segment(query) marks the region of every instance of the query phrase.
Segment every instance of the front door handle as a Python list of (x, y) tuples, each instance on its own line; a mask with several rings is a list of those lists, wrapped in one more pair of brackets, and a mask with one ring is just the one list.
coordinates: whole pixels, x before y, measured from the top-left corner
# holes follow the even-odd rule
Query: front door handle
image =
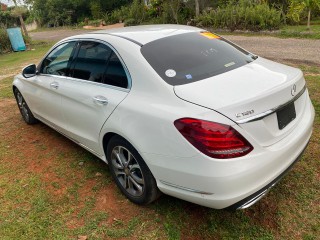
[(107, 105), (108, 103), (108, 99), (103, 96), (99, 96), (101, 95), (93, 97), (93, 99), (94, 101), (104, 105)]
[(60, 88), (59, 87), (59, 84), (56, 82), (52, 82), (51, 84), (50, 82), (50, 87), (56, 89)]

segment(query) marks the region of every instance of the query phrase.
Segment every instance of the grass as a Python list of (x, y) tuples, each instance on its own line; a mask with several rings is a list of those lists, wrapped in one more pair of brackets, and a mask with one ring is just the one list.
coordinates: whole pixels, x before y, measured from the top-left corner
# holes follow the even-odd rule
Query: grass
[[(249, 209), (233, 212), (210, 209), (167, 196), (163, 196), (153, 204), (143, 207), (132, 204), (122, 196), (115, 186), (109, 173), (108, 167), (92, 155), (43, 124), (31, 126), (25, 124), (21, 118), (11, 91), (12, 76), (0, 80), (0, 225), (0, 238), (5, 240), (14, 239), (75, 239), (79, 236), (86, 236), (90, 239), (186, 239), (318, 239), (320, 234), (319, 223), (320, 210), (319, 203), (320, 187), (319, 183), (320, 129), (320, 68), (315, 66), (295, 65), (304, 71), (310, 96), (316, 111), (313, 136), (303, 158), (269, 194)], [(30, 59), (37, 61), (50, 46), (43, 46), (32, 52), (17, 53), (0, 56), (1, 69), (16, 65), (23, 64)]]
[(38, 32), (49, 31), (66, 30), (84, 30), (84, 28), (80, 26), (62, 26), (60, 27), (49, 27), (51, 28), (46, 27), (42, 27), (29, 31), (30, 32)]
[(43, 56), (49, 49), (53, 44), (51, 42), (43, 44), (39, 44), (39, 42), (35, 43), (37, 44), (31, 45), (32, 50), (30, 50), (22, 52), (15, 52), (4, 54), (0, 54), (0, 79), (2, 75), (6, 75), (11, 74), (13, 75), (20, 71), (25, 66), (29, 64), (33, 64), (33, 63), (37, 64)]
[(215, 31), (214, 29), (209, 29), (219, 34), (226, 35), (233, 35), (233, 34), (249, 36), (272, 36), (282, 38), (301, 38), (316, 39), (320, 39), (320, 25), (318, 22), (314, 22), (313, 26), (312, 24), (309, 31), (306, 25), (296, 25), (292, 26), (286, 25), (282, 26), (279, 30), (273, 31), (250, 32), (244, 31), (238, 31), (234, 32), (224, 31), (219, 30)]
[(6, 98), (11, 98), (13, 97), (12, 88), (11, 84), (13, 80), (13, 77), (8, 77), (2, 80), (0, 80), (0, 100)]
[(280, 33), (276, 34), (280, 37), (286, 37), (303, 38), (320, 39), (320, 23), (313, 25), (310, 26), (310, 30), (308, 30), (306, 25), (287, 26), (283, 26), (280, 30)]

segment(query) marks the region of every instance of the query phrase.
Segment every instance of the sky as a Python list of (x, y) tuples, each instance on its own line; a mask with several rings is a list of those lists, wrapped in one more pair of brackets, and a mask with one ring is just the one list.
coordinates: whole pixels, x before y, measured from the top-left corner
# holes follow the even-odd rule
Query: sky
[(12, 6), (13, 4), (13, 2), (8, 0), (0, 0), (0, 3), (7, 4), (5, 5)]

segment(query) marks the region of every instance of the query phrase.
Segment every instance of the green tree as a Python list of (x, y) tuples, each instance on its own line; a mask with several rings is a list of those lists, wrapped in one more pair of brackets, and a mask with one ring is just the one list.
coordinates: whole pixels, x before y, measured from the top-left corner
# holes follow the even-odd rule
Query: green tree
[(24, 2), (31, 6), (31, 18), (37, 21), (40, 26), (49, 23), (56, 25), (74, 24), (82, 21), (86, 18), (90, 19), (95, 18), (93, 19), (101, 18), (105, 13), (110, 12), (124, 5), (128, 4), (132, 2), (132, 0), (66, 0), (24, 0)]
[(305, 10), (307, 10), (307, 14), (308, 18), (307, 23), (307, 28), (310, 29), (311, 12), (317, 9), (320, 9), (320, 0), (290, 0), (289, 6), (288, 17), (292, 19), (293, 21), (298, 22), (300, 21), (300, 17)]

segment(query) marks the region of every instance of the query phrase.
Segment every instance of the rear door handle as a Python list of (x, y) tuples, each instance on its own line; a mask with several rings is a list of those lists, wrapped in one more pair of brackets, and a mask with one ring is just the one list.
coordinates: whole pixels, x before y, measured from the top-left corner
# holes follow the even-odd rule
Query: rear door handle
[(98, 95), (98, 96), (93, 97), (93, 99), (94, 101), (104, 105), (107, 105), (108, 103), (108, 99), (103, 96)]
[(50, 82), (50, 87), (56, 89), (60, 88), (59, 87), (59, 84), (56, 82), (52, 82), (51, 84)]

